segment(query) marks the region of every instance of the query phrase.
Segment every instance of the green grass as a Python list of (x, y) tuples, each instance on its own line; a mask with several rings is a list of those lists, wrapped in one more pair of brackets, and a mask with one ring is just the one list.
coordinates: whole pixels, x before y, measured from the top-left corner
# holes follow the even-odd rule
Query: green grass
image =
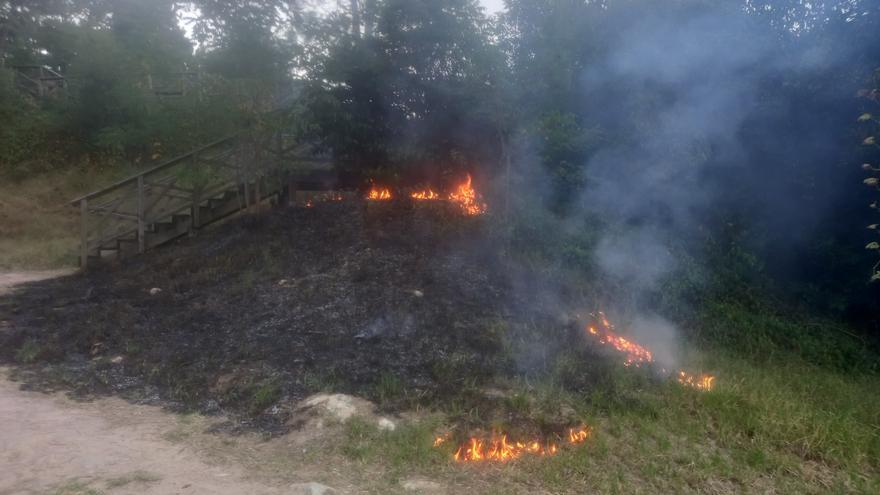
[(79, 240), (79, 211), (68, 203), (73, 199), (131, 173), (133, 168), (121, 166), (107, 166), (102, 168), (92, 167), (83, 168), (74, 167), (61, 171), (49, 172), (19, 181), (0, 175), (0, 270), (29, 270), (52, 269), (76, 266)]
[[(758, 365), (734, 354), (703, 358), (718, 378), (715, 390), (705, 393), (682, 387), (675, 382), (647, 383), (639, 380), (639, 371), (624, 370), (613, 378), (621, 382), (612, 393), (569, 393), (552, 381), (530, 384), (530, 391), (519, 390), (507, 400), (518, 410), (533, 407), (537, 416), (545, 405), (560, 400), (574, 405), (579, 417), (595, 428), (595, 435), (583, 446), (565, 449), (552, 458), (525, 458), (503, 466), (460, 466), (451, 461), (452, 445), (436, 450), (431, 444), (438, 430), (456, 425), (439, 419), (413, 425), (386, 434), (365, 423), (349, 423), (342, 452), (352, 460), (389, 466), (393, 483), (395, 473), (419, 473), (439, 479), (456, 480), (466, 486), (492, 486), (495, 493), (524, 493), (538, 488), (554, 493), (880, 493), (880, 378), (872, 374), (849, 373), (810, 364), (791, 354)], [(523, 399), (527, 392), (534, 400)]]
[(102, 495), (106, 492), (90, 487), (90, 483), (86, 483), (74, 480), (63, 484), (53, 491), (48, 492), (53, 495)]
[(106, 482), (107, 489), (111, 490), (135, 483), (144, 484), (154, 483), (160, 481), (161, 477), (153, 473), (138, 470), (119, 477), (108, 479)]

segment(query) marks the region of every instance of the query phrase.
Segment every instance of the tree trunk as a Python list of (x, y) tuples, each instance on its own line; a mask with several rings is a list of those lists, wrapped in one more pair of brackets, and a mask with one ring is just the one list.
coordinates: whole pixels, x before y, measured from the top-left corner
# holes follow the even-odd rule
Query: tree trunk
[(359, 2), (358, 0), (350, 0), (351, 19), (352, 25), (351, 27), (352, 31), (352, 35), (356, 38), (360, 38), (361, 32), (361, 14)]
[(365, 0), (365, 5), (363, 15), (364, 28), (365, 38), (372, 38), (377, 14), (376, 11), (376, 0)]

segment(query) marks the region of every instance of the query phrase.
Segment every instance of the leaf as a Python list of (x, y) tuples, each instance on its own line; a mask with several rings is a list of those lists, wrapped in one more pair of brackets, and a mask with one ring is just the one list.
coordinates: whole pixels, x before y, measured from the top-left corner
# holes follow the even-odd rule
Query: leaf
[(858, 122), (864, 122), (868, 121), (872, 119), (872, 115), (869, 113), (864, 113), (858, 118)]
[(869, 136), (863, 141), (863, 145), (872, 145), (876, 144), (876, 140), (874, 136)]
[(875, 241), (868, 244), (866, 247), (867, 250), (880, 250), (880, 243), (879, 243)]
[(873, 224), (866, 227), (869, 229), (872, 230), (877, 230), (880, 225), (880, 224)]
[(865, 185), (873, 187), (878, 186), (879, 183), (880, 185), (880, 179), (873, 177), (872, 178), (868, 178), (863, 180), (863, 182)]

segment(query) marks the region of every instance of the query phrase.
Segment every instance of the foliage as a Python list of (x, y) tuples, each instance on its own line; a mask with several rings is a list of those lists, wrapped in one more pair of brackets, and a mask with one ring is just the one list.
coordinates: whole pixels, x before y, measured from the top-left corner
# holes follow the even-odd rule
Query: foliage
[[(880, 134), (880, 116), (866, 111), (857, 119), (864, 127), (866, 131), (861, 144), (867, 149), (865, 162), (861, 167), (871, 176), (862, 181), (865, 185), (876, 191), (880, 191), (880, 164), (876, 163), (880, 160), (880, 142), (877, 141)], [(880, 89), (877, 89), (880, 84), (880, 69), (875, 70), (872, 89), (863, 90), (859, 93), (874, 112), (880, 112)], [(866, 246), (869, 251), (873, 251), (880, 255), (880, 242), (875, 234)], [(876, 262), (872, 269), (871, 282), (880, 282), (880, 261)], [(880, 225), (874, 221), (867, 228), (875, 233), (880, 233)], [(880, 214), (880, 208), (876, 199), (869, 206)]]
[(490, 166), (497, 151), (500, 104), (495, 90), (500, 67), (500, 53), (486, 40), (487, 26), (474, 0), (412, 1), (390, 0), (379, 4), (375, 29), (369, 37), (344, 32), (348, 19), (332, 18), (311, 28), (326, 34), (316, 36), (317, 42), (330, 44), (316, 49), (329, 56), (313, 59), (310, 67), (311, 85), (305, 97), (306, 119), (312, 123), (312, 135), (328, 144), (340, 158), (356, 169), (376, 169), (389, 161), (399, 168), (423, 165), (421, 170), (459, 168), (479, 163), (484, 167)]

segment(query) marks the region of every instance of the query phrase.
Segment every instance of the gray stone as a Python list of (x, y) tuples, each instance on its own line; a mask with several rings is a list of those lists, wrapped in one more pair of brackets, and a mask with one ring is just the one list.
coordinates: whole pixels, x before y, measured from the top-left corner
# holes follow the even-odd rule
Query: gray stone
[(328, 486), (314, 482), (310, 482), (308, 483), (300, 483), (291, 485), (289, 495), (336, 495), (338, 492), (334, 489)]
[(445, 493), (445, 487), (439, 483), (425, 479), (413, 478), (401, 482), (401, 485), (405, 491), (418, 494), (431, 495), (437, 495)]

